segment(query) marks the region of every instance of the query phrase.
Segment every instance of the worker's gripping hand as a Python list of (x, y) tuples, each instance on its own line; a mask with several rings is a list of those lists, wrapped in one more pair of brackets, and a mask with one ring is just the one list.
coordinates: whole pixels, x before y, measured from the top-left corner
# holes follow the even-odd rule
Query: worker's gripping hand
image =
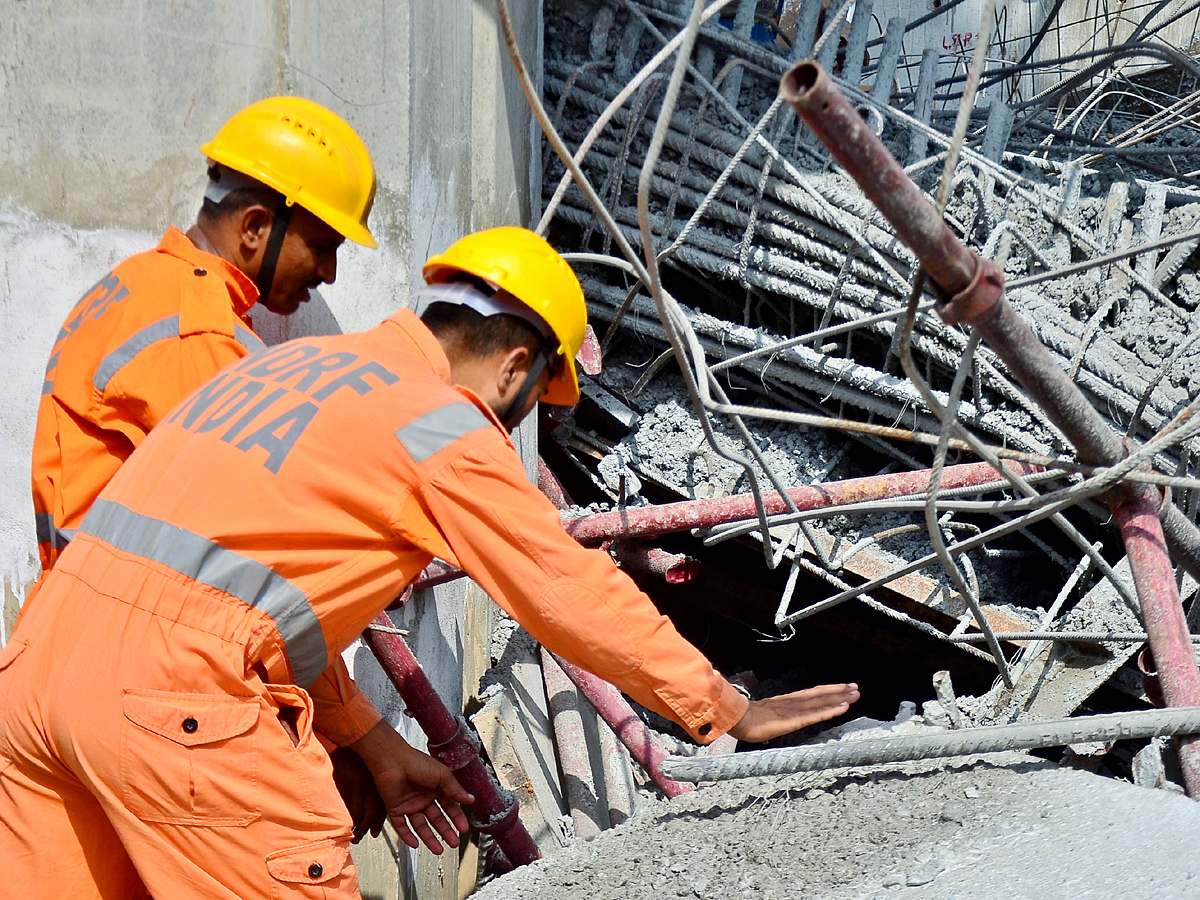
[(363, 738), (351, 746), (368, 766), (393, 826), (406, 845), (415, 849), (423, 842), (432, 853), (439, 854), (443, 851), (442, 843), (452, 848), (459, 846), (459, 835), (470, 827), (460, 804), (471, 804), (475, 798), (460, 786), (450, 769), (426, 754), (411, 747), (386, 721), (381, 721)]
[(378, 836), (387, 817), (387, 810), (369, 769), (359, 755), (349, 748), (334, 750), (331, 756), (335, 784), (350, 814), (353, 824), (353, 842), (356, 843), (369, 833), (374, 837)]
[(850, 705), (860, 698), (857, 684), (820, 685), (792, 693), (778, 695), (750, 702), (749, 707), (739, 722), (728, 731), (740, 741), (755, 742), (766, 741), (806, 726), (830, 719), (847, 711)]

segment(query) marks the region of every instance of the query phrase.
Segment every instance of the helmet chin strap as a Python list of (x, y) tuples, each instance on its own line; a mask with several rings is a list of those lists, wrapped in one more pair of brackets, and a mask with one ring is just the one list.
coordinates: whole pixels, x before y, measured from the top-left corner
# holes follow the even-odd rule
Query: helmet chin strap
[(259, 293), (259, 300), (265, 303), (270, 291), (278, 261), (281, 247), (292, 215), (292, 208), (281, 196), (276, 207), (274, 218), (255, 283)]
[(522, 412), (530, 394), (538, 382), (543, 371), (548, 365), (547, 354), (540, 351), (530, 366), (524, 382), (513, 399), (498, 417), (503, 425), (510, 433), (514, 431), (524, 417)]

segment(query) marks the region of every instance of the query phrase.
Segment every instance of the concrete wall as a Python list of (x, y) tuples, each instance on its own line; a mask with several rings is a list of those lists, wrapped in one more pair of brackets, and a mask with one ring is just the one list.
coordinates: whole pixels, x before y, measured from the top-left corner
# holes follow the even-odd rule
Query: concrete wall
[[(373, 252), (348, 243), (341, 254), (338, 281), (290, 321), (256, 313), (255, 322), (268, 339), (369, 327), (407, 301), (423, 260), (469, 230), (504, 223), (528, 223), (531, 197), (537, 197), (537, 159), (531, 153), (533, 126), (504, 49), (491, 0), (52, 0), (0, 0), (0, 352), (6, 364), (0, 402), (0, 571), (6, 602), (5, 637), (22, 594), (37, 573), (28, 469), (36, 402), (47, 352), (68, 309), (119, 258), (153, 245), (168, 225), (190, 226), (201, 197), (205, 169), (198, 148), (233, 111), (254, 100), (280, 92), (304, 95), (335, 109), (363, 135), (377, 164), (379, 189), (371, 224), (381, 246)], [(460, 704), (487, 660), (486, 631), (491, 615), (486, 600), (463, 585), (414, 602), (397, 620), (413, 631), (413, 647), (448, 701)], [(410, 896), (419, 881), (422, 897), (457, 895), (455, 861), (386, 853), (359, 854), (366, 897)], [(512, 2), (530, 68), (540, 70), (541, 0)], [(395, 723), (408, 727), (373, 661), (351, 648), (357, 674)]]

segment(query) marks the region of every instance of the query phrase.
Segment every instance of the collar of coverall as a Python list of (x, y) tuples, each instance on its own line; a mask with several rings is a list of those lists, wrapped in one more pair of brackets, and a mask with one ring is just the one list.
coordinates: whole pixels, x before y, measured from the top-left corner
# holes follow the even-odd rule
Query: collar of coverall
[[(497, 428), (500, 433), (507, 432), (496, 413), (476, 394), (465, 386), (453, 384), (449, 360), (442, 346), (436, 337), (418, 317), (412, 308), (403, 307), (384, 320), (383, 325), (395, 326), (404, 337), (426, 361), (434, 375), (447, 385), (474, 404)], [(505, 434), (504, 439), (516, 451), (509, 435)]]
[(243, 318), (258, 300), (258, 293), (253, 281), (234, 265), (221, 257), (212, 248), (195, 242), (184, 232), (171, 225), (160, 241), (156, 249), (185, 262), (199, 272), (219, 272), (218, 277), (223, 279), (235, 315)]

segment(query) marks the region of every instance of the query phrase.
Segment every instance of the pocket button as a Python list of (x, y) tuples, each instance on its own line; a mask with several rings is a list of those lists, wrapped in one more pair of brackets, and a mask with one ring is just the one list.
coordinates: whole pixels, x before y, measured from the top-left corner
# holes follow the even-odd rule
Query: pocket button
[(198, 721), (193, 717), (189, 716), (183, 720), (182, 725), (183, 731), (189, 734), (192, 734), (196, 732), (198, 728)]
[(323, 874), (323, 868), (321, 864), (314, 862), (308, 867), (308, 874), (311, 879), (319, 879)]

